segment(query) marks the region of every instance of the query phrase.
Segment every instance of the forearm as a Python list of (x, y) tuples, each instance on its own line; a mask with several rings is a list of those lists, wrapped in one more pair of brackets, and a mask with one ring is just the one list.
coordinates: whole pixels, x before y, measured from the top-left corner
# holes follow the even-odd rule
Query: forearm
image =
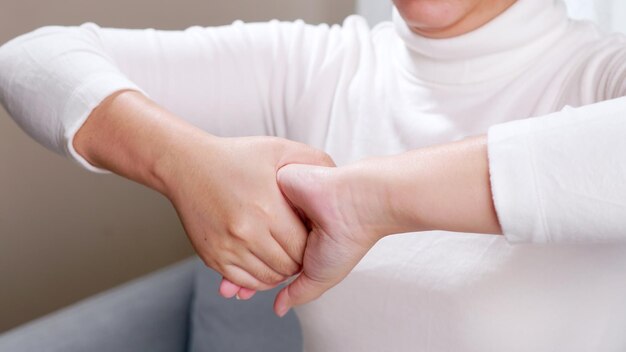
[[(162, 193), (167, 194), (167, 179), (171, 176), (172, 162), (185, 156), (181, 151), (185, 148), (185, 143), (191, 139), (211, 141), (216, 138), (194, 127), (158, 105), (137, 91), (123, 91), (110, 96), (97, 107), (74, 137), (73, 144), (77, 152), (94, 166), (106, 169), (127, 178), (145, 185)], [(207, 148), (206, 152), (209, 153), (211, 149)]]
[(344, 279), (376, 242), (386, 235), (408, 232), (435, 230), (481, 233), (501, 233), (491, 196), (486, 140), (484, 136), (436, 147), (426, 148), (391, 157), (374, 158), (339, 168), (323, 168), (307, 165), (289, 165), (279, 171), (277, 179), (283, 193), (307, 218), (310, 230), (304, 255), (302, 273), (277, 296), (275, 312), (282, 317), (290, 307), (309, 302)]
[(365, 181), (368, 197), (376, 197), (371, 203), (381, 205), (381, 209), (372, 208), (371, 217), (380, 223), (370, 226), (385, 234), (420, 231), (439, 230), (462, 232), (500, 234), (501, 230), (493, 203), (490, 184), (486, 137), (476, 137), (453, 143), (416, 150), (390, 157), (371, 159), (349, 166), (350, 172)]
[[(220, 135), (283, 135), (286, 128), (278, 123), (284, 119), (271, 120), (274, 114), (263, 114), (267, 111), (265, 103), (271, 100), (283, 108), (285, 101), (267, 93), (282, 90), (268, 90), (258, 83), (271, 84), (270, 78), (276, 72), (274, 60), (269, 60), (278, 53), (274, 46), (284, 42), (280, 32), (291, 33), (292, 26), (284, 26), (277, 32), (274, 25), (246, 25), (200, 28), (194, 28), (184, 31), (133, 30), (101, 28), (94, 24), (86, 24), (78, 27), (44, 27), (21, 36), (0, 47), (0, 101), (21, 128), (43, 145), (63, 155), (74, 157), (79, 163), (91, 169), (88, 164), (72, 147), (75, 134), (95, 107), (112, 94), (122, 90), (142, 91), (160, 105), (204, 130)], [(259, 68), (257, 64), (264, 58), (268, 65)], [(293, 66), (284, 64), (284, 68)]]

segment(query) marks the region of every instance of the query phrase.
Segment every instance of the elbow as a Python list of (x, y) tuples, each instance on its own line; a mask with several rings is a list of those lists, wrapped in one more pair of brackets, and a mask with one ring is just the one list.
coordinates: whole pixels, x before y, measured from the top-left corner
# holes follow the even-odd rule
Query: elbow
[(33, 79), (33, 75), (38, 78), (49, 73), (47, 67), (55, 60), (70, 52), (83, 48), (93, 48), (99, 46), (97, 34), (98, 25), (87, 23), (79, 27), (45, 26), (19, 36), (0, 46), (0, 97), (5, 106), (8, 99), (7, 95), (11, 94), (16, 82)]
[(47, 147), (56, 150), (62, 150), (64, 145), (62, 141), (62, 117), (66, 114), (65, 109), (76, 88), (84, 77), (84, 72), (78, 70), (80, 62), (84, 61), (83, 53), (92, 53), (101, 49), (97, 33), (88, 27), (93, 25), (85, 25), (80, 27), (45, 26), (15, 38), (0, 47), (0, 102), (16, 123), (31, 136)]
[(0, 101), (5, 108), (10, 111), (11, 94), (15, 91), (14, 82), (18, 82), (30, 70), (34, 59), (30, 52), (30, 47), (34, 47), (41, 44), (42, 38), (55, 31), (54, 27), (47, 26), (21, 35), (12, 39), (0, 46)]
[(0, 46), (0, 58), (5, 58), (33, 42), (39, 42), (48, 37), (58, 35), (66, 31), (71, 27), (49, 26), (44, 26), (27, 33), (18, 36), (12, 39)]
[(67, 47), (70, 43), (79, 41), (84, 43), (89, 42), (97, 39), (97, 31), (99, 28), (96, 24), (90, 23), (86, 23), (78, 27), (56, 26), (44, 26), (27, 33), (18, 36), (12, 39), (0, 46), (0, 62), (4, 68), (9, 61), (17, 56), (20, 59), (26, 59), (27, 54), (32, 58), (41, 56), (31, 54), (48, 53), (53, 53), (59, 50), (54, 47)]
[(67, 28), (55, 26), (45, 26), (30, 32), (23, 34), (12, 39), (0, 46), (0, 87), (6, 87), (7, 81), (12, 75), (23, 71), (23, 66), (34, 59), (31, 54), (31, 50), (38, 47), (48, 47), (50, 39), (62, 33)]

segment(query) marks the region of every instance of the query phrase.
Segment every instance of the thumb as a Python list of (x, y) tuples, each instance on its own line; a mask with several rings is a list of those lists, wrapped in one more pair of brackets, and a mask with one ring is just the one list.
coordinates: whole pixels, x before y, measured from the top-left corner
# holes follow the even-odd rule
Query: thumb
[(299, 164), (289, 164), (280, 168), (277, 173), (277, 182), (283, 194), (291, 204), (305, 212), (308, 204), (311, 200), (312, 193), (312, 189), (320, 184), (318, 183), (334, 168)]
[(292, 283), (282, 289), (277, 296), (274, 305), (274, 311), (279, 317), (283, 317), (292, 307), (310, 302), (318, 298), (326, 291), (334, 285), (328, 281), (328, 283), (312, 279), (303, 271)]

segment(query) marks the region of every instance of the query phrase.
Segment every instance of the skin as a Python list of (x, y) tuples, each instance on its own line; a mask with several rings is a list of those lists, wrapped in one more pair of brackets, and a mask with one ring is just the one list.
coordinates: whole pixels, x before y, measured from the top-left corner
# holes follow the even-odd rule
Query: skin
[[(498, 16), (514, 4), (517, 0), (393, 0), (394, 4), (402, 17), (407, 23), (413, 32), (419, 35), (435, 39), (441, 39), (459, 36), (472, 31), (482, 26)], [(287, 290), (282, 291), (275, 304), (275, 311), (280, 315), (285, 313), (291, 305), (304, 303), (310, 300), (298, 296), (305, 290), (298, 290), (293, 300), (287, 299)], [(413, 187), (408, 186), (400, 190), (399, 194), (411, 194), (414, 199), (421, 198), (421, 194), (415, 192)], [(479, 226), (475, 231), (462, 231), (467, 232), (488, 233), (495, 232), (494, 227), (490, 228)], [(251, 298), (254, 292), (243, 288), (238, 295), (242, 299)], [(237, 288), (225, 281), (222, 285), (223, 292), (231, 293)], [(450, 219), (447, 213), (443, 212), (438, 214), (445, 219)], [(442, 223), (442, 229), (450, 229), (455, 227)], [(413, 231), (418, 231), (419, 227), (416, 222), (413, 227)], [(318, 290), (312, 289), (310, 294), (316, 293), (321, 294)], [(307, 267), (305, 258), (304, 274)], [(488, 175), (482, 174), (488, 181)], [(454, 197), (454, 194), (446, 194), (450, 197)], [(468, 224), (463, 224), (462, 228), (466, 228)], [(476, 163), (475, 168), (481, 167)], [(466, 181), (460, 180), (462, 185)], [(487, 188), (490, 185), (486, 181)], [(302, 293), (303, 297), (308, 296)], [(482, 231), (486, 229), (491, 231)]]
[(489, 22), (514, 4), (517, 0), (393, 0), (394, 4), (403, 18), (415, 33), (426, 37), (439, 39), (459, 36), (474, 30)]
[(493, 204), (489, 178), (486, 137), (481, 136), (450, 144), (417, 150), (390, 157), (370, 159), (340, 168), (319, 167), (307, 165), (287, 165), (278, 172), (278, 182), (283, 192), (295, 207), (305, 214), (311, 227), (304, 256), (302, 273), (278, 294), (274, 308), (277, 315), (284, 316), (291, 307), (312, 301), (341, 281), (374, 245), (378, 241), (388, 235), (402, 233), (437, 230), (489, 234), (500, 234), (501, 230)]
[[(458, 217), (458, 223), (449, 223), (451, 207), (442, 207), (440, 213), (429, 212), (424, 204), (403, 204), (412, 212), (415, 223), (399, 215), (402, 211), (390, 212), (389, 219), (371, 224), (362, 221), (363, 209), (356, 208), (345, 214), (320, 212), (317, 193), (309, 194), (301, 180), (319, 176), (329, 182), (328, 189), (339, 180), (354, 178), (352, 197), (360, 194), (359, 182), (366, 182), (374, 167), (365, 164), (335, 171), (306, 170), (285, 167), (279, 174), (280, 190), (275, 175), (286, 164), (334, 165), (326, 154), (301, 144), (272, 137), (220, 138), (198, 129), (136, 92), (124, 91), (113, 95), (94, 110), (73, 141), (76, 151), (91, 163), (152, 188), (167, 197), (175, 207), (188, 236), (195, 249), (206, 264), (226, 277), (220, 288), (221, 294), (228, 298), (236, 294), (243, 299), (251, 298), (255, 291), (272, 288), (289, 277), (302, 271), (298, 279), (279, 294), (275, 306), (276, 313), (283, 316), (290, 307), (311, 300), (343, 278), (373, 244), (380, 235), (391, 231), (390, 221), (396, 225), (395, 232), (424, 230), (428, 229), (473, 230), (468, 232), (497, 232), (496, 221), (487, 226), (473, 218)], [(482, 26), (513, 4), (516, 0), (394, 0), (400, 12), (415, 33), (432, 38), (446, 38), (461, 35)], [(460, 152), (459, 164), (481, 177), (472, 185), (469, 180), (458, 180), (463, 187), (476, 190), (484, 202), (482, 217), (494, 219), (493, 207), (486, 191), (489, 186), (485, 163), (469, 164), (465, 160), (484, 160), (487, 152), (482, 148), (466, 148), (458, 146), (446, 152), (433, 153), (442, 160)], [(454, 204), (458, 202), (453, 183), (449, 188), (426, 187), (398, 180), (398, 194), (420, 194), (437, 189)], [(411, 162), (419, 163), (422, 153), (418, 151), (415, 156), (396, 159), (398, 166), (422, 174), (424, 185), (428, 182), (440, 182), (438, 178), (429, 178)], [(362, 238), (352, 239), (346, 235), (348, 226), (366, 229)], [(367, 204), (373, 209), (394, 207), (378, 198)], [(291, 206), (299, 209), (313, 226), (310, 233)], [(457, 171), (452, 164), (441, 168), (440, 177)], [(340, 246), (331, 248), (328, 235), (341, 238)], [(345, 260), (332, 260), (332, 250), (347, 254)], [(392, 177), (390, 164), (385, 175)], [(340, 203), (325, 204), (332, 209)], [(374, 185), (388, 190), (384, 183)], [(462, 153), (475, 153), (474, 158)], [(336, 200), (350, 201), (337, 196)]]
[(331, 166), (333, 162), (326, 154), (299, 143), (272, 137), (218, 138), (189, 124), (137, 92), (124, 90), (110, 97), (94, 110), (73, 141), (76, 151), (92, 164), (107, 169), (158, 191), (172, 202), (195, 250), (207, 265), (220, 273), (234, 284), (256, 290), (270, 289), (299, 271), (308, 231), (283, 196), (275, 181), (277, 170), (288, 163), (308, 163)]

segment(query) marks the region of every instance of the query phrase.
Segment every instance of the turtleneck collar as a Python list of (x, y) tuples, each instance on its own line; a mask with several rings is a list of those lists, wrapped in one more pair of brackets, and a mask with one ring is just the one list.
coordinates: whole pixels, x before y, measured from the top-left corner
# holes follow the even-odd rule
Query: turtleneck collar
[(561, 0), (519, 0), (499, 16), (476, 30), (457, 37), (442, 39), (434, 39), (421, 36), (411, 31), (396, 9), (394, 9), (393, 20), (397, 32), (404, 42), (407, 49), (403, 58), (413, 74), (424, 81), (445, 84), (469, 84), (487, 81), (520, 71), (552, 46), (565, 32), (569, 23), (565, 6)]

